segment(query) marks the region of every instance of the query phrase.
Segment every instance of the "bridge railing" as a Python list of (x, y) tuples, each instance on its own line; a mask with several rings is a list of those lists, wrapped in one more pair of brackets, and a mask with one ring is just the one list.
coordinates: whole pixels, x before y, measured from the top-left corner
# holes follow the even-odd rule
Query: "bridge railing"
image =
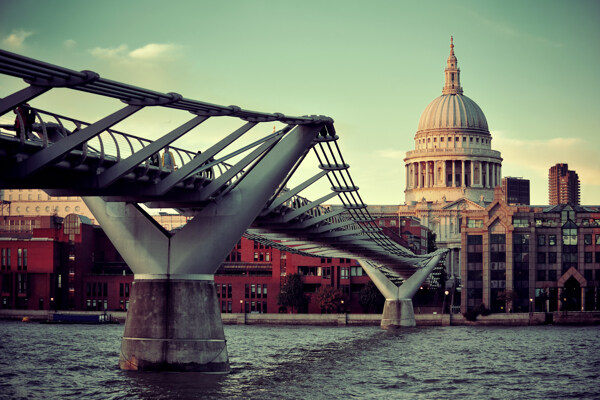
[[(14, 125), (6, 124), (0, 124), (0, 134), (4, 136), (15, 136), (21, 144), (27, 143), (47, 148), (63, 138), (91, 125), (87, 122), (47, 111), (30, 107), (20, 106), (24, 109), (31, 110), (34, 117), (32, 123), (28, 124), (23, 118), (22, 114), (17, 112)], [(130, 156), (150, 144), (152, 140), (122, 132), (114, 129), (108, 128), (82, 145), (78, 150), (82, 153), (82, 158), (91, 157), (99, 159), (100, 163), (107, 161), (118, 162)], [(198, 153), (174, 146), (167, 146), (174, 156), (176, 167), (181, 167), (194, 158)], [(228, 163), (215, 160), (210, 172), (206, 171), (200, 175), (204, 178), (212, 178), (220, 176), (232, 166)], [(147, 165), (160, 169), (165, 170), (162, 165), (161, 153), (160, 151), (146, 161)], [(231, 179), (229, 183), (233, 182), (243, 174), (243, 170)], [(17, 119), (19, 128), (15, 128)]]

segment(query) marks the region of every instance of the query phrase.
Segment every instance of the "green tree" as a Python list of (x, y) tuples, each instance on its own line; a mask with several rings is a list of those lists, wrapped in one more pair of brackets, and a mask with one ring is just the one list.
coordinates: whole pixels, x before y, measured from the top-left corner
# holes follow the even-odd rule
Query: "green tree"
[(380, 292), (372, 281), (369, 281), (365, 286), (360, 292), (359, 303), (363, 309), (365, 313), (378, 313), (382, 312), (385, 302), (385, 298)]
[(295, 308), (299, 312), (304, 310), (308, 304), (308, 300), (304, 292), (304, 287), (301, 276), (298, 274), (290, 274), (285, 277), (278, 296), (278, 304), (283, 307), (291, 307), (293, 312)]
[(344, 300), (343, 293), (339, 290), (327, 285), (328, 286), (321, 286), (317, 294), (317, 300), (322, 312), (327, 313), (339, 313), (342, 305), (342, 300)]

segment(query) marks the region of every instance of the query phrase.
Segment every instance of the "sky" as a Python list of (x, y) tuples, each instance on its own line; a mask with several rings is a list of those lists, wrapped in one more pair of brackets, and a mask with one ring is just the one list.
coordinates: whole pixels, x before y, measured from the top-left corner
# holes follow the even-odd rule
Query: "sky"
[[(531, 180), (531, 204), (548, 205), (548, 169), (556, 163), (566, 163), (579, 174), (581, 185), (581, 204), (600, 205), (600, 44), (600, 1), (354, 1), (350, 0), (256, 1), (142, 1), (0, 0), (0, 48), (76, 70), (93, 70), (105, 78), (164, 92), (177, 92), (187, 98), (225, 105), (237, 105), (246, 109), (290, 115), (326, 115), (333, 118), (344, 158), (366, 204), (404, 204), (405, 175), (403, 157), (414, 148), (414, 138), (421, 113), (431, 101), (441, 95), (451, 35), (453, 35), (464, 94), (476, 102), (486, 115), (492, 139), (492, 149), (502, 152), (504, 176), (522, 177)], [(90, 99), (89, 95), (58, 88), (31, 101), (32, 106), (93, 122), (121, 107), (116, 100)], [(155, 139), (189, 118), (153, 110), (134, 122), (125, 122), (118, 129)], [(0, 98), (26, 86), (20, 80), (0, 75)], [(217, 132), (184, 143), (201, 149), (214, 142)]]

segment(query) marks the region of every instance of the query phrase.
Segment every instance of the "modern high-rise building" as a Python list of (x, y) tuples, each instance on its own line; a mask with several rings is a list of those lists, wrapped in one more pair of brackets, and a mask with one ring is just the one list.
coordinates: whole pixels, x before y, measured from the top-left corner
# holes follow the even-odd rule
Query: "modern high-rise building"
[(502, 180), (502, 186), (504, 194), (504, 200), (507, 204), (524, 205), (530, 205), (530, 180), (517, 177), (503, 177)]
[(560, 163), (553, 166), (549, 169), (549, 204), (553, 205), (563, 204), (580, 205), (580, 184), (577, 172), (568, 169), (568, 164), (562, 164)]

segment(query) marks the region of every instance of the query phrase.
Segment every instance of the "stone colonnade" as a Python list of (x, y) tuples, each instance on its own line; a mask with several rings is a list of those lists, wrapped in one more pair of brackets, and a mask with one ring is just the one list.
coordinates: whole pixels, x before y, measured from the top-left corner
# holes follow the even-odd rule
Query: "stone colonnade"
[(407, 189), (411, 189), (437, 187), (469, 187), (492, 188), (501, 185), (501, 164), (497, 162), (466, 160), (438, 160), (436, 161), (419, 161), (406, 163), (406, 181)]

